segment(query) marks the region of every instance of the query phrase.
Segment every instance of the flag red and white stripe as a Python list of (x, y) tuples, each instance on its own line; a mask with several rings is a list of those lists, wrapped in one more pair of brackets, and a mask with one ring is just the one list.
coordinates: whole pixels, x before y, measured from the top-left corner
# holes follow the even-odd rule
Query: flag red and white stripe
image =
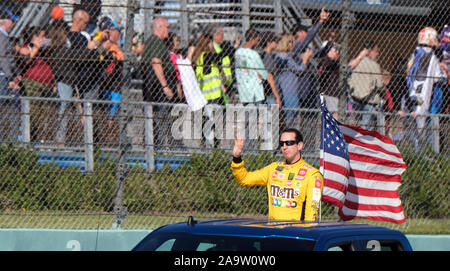
[(398, 193), (398, 189), (401, 184), (401, 174), (407, 169), (401, 154), (390, 137), (383, 135), (376, 131), (368, 131), (356, 126), (340, 124), (333, 120), (328, 125), (334, 125), (335, 130), (340, 132), (346, 144), (346, 153), (333, 151), (333, 145), (327, 145), (327, 135), (328, 131), (326, 125), (328, 120), (322, 116), (322, 139), (325, 138), (325, 143), (321, 144), (321, 171), (324, 177), (324, 184), (322, 200), (339, 207), (339, 216), (344, 220), (349, 220), (357, 218), (363, 218), (382, 221), (387, 221), (400, 224), (406, 221)]

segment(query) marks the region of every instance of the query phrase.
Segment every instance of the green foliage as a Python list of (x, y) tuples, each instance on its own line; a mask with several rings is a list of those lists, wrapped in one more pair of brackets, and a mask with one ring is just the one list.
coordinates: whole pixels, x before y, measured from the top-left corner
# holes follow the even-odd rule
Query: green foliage
[(450, 186), (449, 168), (450, 162), (450, 158), (442, 156), (438, 157), (430, 153), (423, 153), (419, 154), (412, 152), (404, 152), (403, 157), (408, 169), (402, 175), (402, 184), (399, 190), (400, 197), (407, 217), (422, 218), (422, 217), (433, 218), (448, 218), (449, 210), (449, 197), (448, 193)]
[[(236, 182), (230, 168), (231, 156), (227, 151), (218, 150), (205, 154), (192, 154), (189, 163), (182, 164), (174, 170), (167, 164), (161, 169), (148, 173), (139, 165), (130, 169), (124, 184), (124, 203), (129, 213), (138, 214), (152, 214), (184, 215), (190, 212), (210, 214), (217, 213), (265, 215), (267, 211), (267, 192), (265, 187), (241, 187)], [(39, 153), (29, 148), (9, 145), (0, 145), (0, 211), (11, 210), (74, 212), (112, 212), (115, 193), (117, 159), (111, 156), (106, 156), (97, 151), (95, 155), (95, 171), (91, 173), (82, 173), (78, 167), (61, 168), (55, 165), (38, 163)], [(404, 158), (408, 168), (402, 176), (403, 181), (399, 191), (407, 217), (412, 218), (444, 218), (448, 217), (449, 203), (448, 197), (449, 185), (449, 157), (439, 158), (430, 156), (422, 157), (407, 153)], [(248, 170), (256, 170), (278, 159), (269, 152), (245, 155), (246, 166)], [(334, 207), (323, 204), (322, 214), (332, 213)]]
[(0, 145), (0, 210), (52, 211), (72, 211), (76, 210), (95, 211), (101, 210), (106, 211), (112, 209), (111, 201), (113, 197), (114, 185), (112, 174), (96, 174), (95, 172), (91, 174), (85, 174), (77, 167), (62, 168), (48, 163), (39, 164), (39, 153), (27, 147), (19, 147), (8, 145)]

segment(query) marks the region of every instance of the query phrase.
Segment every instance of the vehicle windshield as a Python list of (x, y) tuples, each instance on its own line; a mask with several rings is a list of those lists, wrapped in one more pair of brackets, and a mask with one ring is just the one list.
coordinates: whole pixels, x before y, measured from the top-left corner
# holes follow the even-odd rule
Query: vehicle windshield
[(309, 240), (289, 238), (275, 237), (260, 238), (256, 237), (234, 236), (208, 235), (195, 235), (188, 233), (153, 233), (148, 236), (137, 245), (133, 250), (139, 251), (143, 250), (148, 251), (312, 251), (315, 245), (315, 241)]

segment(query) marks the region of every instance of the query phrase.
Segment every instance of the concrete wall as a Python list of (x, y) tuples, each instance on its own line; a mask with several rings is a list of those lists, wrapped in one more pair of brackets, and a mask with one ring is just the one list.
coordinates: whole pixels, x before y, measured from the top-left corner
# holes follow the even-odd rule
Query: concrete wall
[(2, 229), (0, 232), (0, 251), (129, 251), (151, 231), (149, 230), (59, 230), (35, 229)]
[[(0, 229), (0, 251), (129, 251), (142, 239), (151, 231), (149, 230), (58, 230), (36, 229)], [(414, 250), (423, 251), (450, 251), (450, 235), (406, 235)]]

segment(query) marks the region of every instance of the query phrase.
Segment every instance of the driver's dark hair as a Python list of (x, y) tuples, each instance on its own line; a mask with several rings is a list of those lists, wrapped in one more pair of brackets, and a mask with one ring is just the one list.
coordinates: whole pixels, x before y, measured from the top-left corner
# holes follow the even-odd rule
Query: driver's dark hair
[(280, 135), (281, 137), (281, 134), (286, 133), (294, 133), (295, 135), (295, 139), (297, 143), (302, 142), (303, 142), (303, 136), (300, 131), (294, 128), (287, 128), (285, 129), (284, 129)]

